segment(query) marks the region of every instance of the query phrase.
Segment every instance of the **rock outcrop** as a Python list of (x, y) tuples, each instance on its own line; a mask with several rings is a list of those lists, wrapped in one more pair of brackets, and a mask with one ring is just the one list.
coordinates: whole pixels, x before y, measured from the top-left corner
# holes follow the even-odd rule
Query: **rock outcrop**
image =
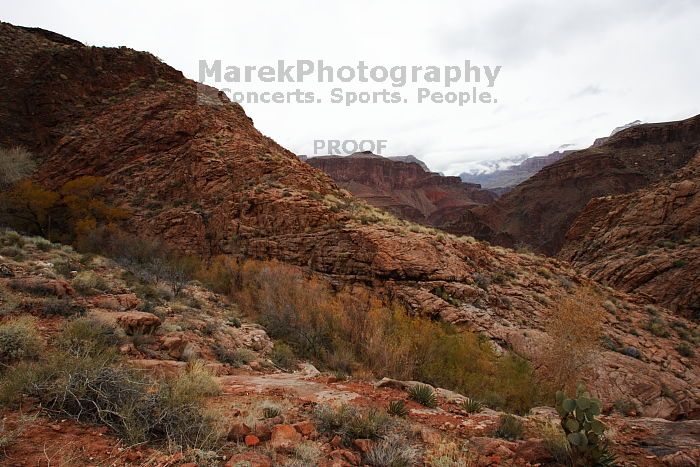
[[(150, 54), (125, 49), (87, 47), (2, 23), (0, 27), (0, 68), (11, 71), (0, 75), (0, 145), (27, 145), (41, 161), (36, 180), (52, 188), (80, 175), (104, 176), (109, 183), (108, 195), (113, 203), (129, 210), (132, 216), (123, 227), (138, 235), (161, 239), (181, 251), (206, 257), (222, 254), (286, 261), (337, 282), (358, 282), (406, 303), (416, 313), (442, 319), (489, 335), (503, 346), (528, 355), (542, 342), (544, 325), (556, 301), (580, 287), (614, 296), (628, 307), (624, 321), (606, 311), (610, 334), (618, 340), (646, 351), (644, 362), (612, 351), (603, 352), (602, 368), (616, 371), (602, 371), (593, 385), (612, 398), (618, 394), (637, 399), (647, 414), (672, 418), (686, 416), (700, 405), (698, 357), (686, 358), (674, 348), (681, 342), (676, 335), (660, 341), (640, 325), (646, 318), (643, 298), (606, 291), (562, 262), (490, 246), (467, 237), (456, 238), (397, 219), (389, 219), (339, 188), (328, 175), (304, 162), (256, 130), (242, 108), (216, 90), (188, 80)], [(640, 141), (638, 146), (646, 148), (653, 133), (658, 151), (665, 147), (668, 170), (679, 165), (685, 154), (681, 147), (697, 129), (692, 120), (669, 129), (664, 125), (634, 127), (613, 137), (607, 147), (612, 151), (616, 142)], [(569, 157), (539, 173), (547, 180), (568, 164)], [(648, 152), (650, 161), (641, 158), (638, 165), (658, 168), (659, 153)], [(583, 158), (582, 164), (591, 174), (597, 159)], [(613, 165), (619, 159), (603, 152), (599, 157)], [(664, 394), (672, 390), (676, 401), (670, 406)], [(642, 176), (636, 173), (618, 178), (635, 181)], [(425, 173), (418, 165), (400, 163)], [(582, 186), (585, 196), (596, 194)]]
[(664, 181), (625, 195), (603, 197), (591, 200), (569, 229), (560, 257), (568, 260), (590, 277), (625, 291), (647, 294), (665, 306), (689, 317), (700, 320), (700, 152), (685, 167)]
[(345, 156), (323, 156), (306, 159), (309, 164), (325, 172), (342, 188), (372, 205), (390, 212), (398, 217), (428, 225), (439, 226), (457, 216), (466, 208), (489, 203), (497, 198), (491, 193), (481, 189), (478, 184), (464, 183), (457, 177), (444, 176), (430, 171), (412, 155), (396, 158), (387, 158), (366, 152)]

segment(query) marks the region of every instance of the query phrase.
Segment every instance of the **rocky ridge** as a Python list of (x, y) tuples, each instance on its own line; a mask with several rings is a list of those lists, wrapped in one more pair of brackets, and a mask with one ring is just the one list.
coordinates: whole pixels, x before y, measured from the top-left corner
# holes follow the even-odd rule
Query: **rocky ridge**
[(686, 166), (666, 180), (628, 194), (596, 198), (590, 201), (567, 232), (565, 243), (559, 256), (571, 262), (578, 269), (594, 279), (611, 285), (621, 290), (649, 295), (665, 306), (695, 320), (700, 318), (700, 152)]
[[(214, 89), (191, 82), (153, 56), (126, 49), (88, 47), (3, 23), (0, 27), (0, 66), (13, 72), (0, 76), (0, 89), (7, 98), (0, 101), (0, 144), (29, 146), (41, 159), (37, 180), (53, 188), (79, 175), (100, 175), (109, 181), (112, 200), (132, 213), (125, 227), (140, 235), (159, 238), (182, 251), (207, 258), (217, 254), (277, 259), (304, 267), (333, 281), (362, 282), (377, 292), (399, 298), (419, 314), (439, 318), (484, 333), (507, 347), (529, 356), (546, 338), (542, 330), (554, 303), (577, 288), (590, 288), (625, 305), (623, 316), (604, 311), (613, 338), (645, 351), (643, 361), (612, 351), (605, 351), (596, 380), (592, 382), (606, 401), (632, 396), (647, 415), (674, 418), (690, 416), (700, 404), (696, 356), (691, 359), (678, 353), (679, 335), (660, 341), (642, 327), (647, 318), (644, 298), (603, 289), (562, 262), (490, 246), (467, 237), (454, 237), (406, 222), (366, 205), (339, 188), (326, 174), (312, 167), (256, 130), (242, 108)], [(660, 317), (671, 320), (667, 310), (659, 309)]]
[(491, 203), (496, 198), (491, 193), (480, 189), (479, 185), (463, 182), (457, 177), (444, 176), (429, 171), (415, 159), (405, 159), (387, 158), (369, 153), (357, 153), (349, 156), (321, 156), (308, 159), (309, 164), (325, 172), (335, 181), (338, 186), (349, 191), (354, 196), (365, 201), (371, 205), (392, 213), (398, 217), (428, 225), (439, 226), (469, 206)]
[(615, 133), (601, 145), (574, 152), (541, 170), (490, 205), (476, 208), (464, 213), (461, 220), (447, 227), (450, 232), (471, 234), (494, 243), (509, 246), (523, 244), (541, 253), (555, 255), (564, 244), (566, 232), (589, 201), (597, 197), (629, 193), (657, 182), (673, 174), (690, 160), (700, 148), (700, 115), (685, 120), (674, 122), (636, 125)]

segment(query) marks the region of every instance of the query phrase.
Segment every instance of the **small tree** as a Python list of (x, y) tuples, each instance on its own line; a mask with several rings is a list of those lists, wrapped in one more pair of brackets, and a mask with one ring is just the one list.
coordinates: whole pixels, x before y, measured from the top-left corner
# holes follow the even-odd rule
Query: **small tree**
[(200, 262), (195, 256), (178, 256), (177, 255), (165, 259), (160, 269), (161, 277), (170, 285), (174, 295), (178, 296), (182, 290), (194, 276), (200, 267)]
[(26, 231), (48, 237), (50, 233), (51, 212), (59, 200), (58, 193), (45, 189), (29, 180), (19, 181), (12, 189), (1, 195), (0, 200), (2, 205), (1, 214), (7, 219), (9, 224)]
[(563, 389), (573, 393), (577, 384), (584, 379), (599, 355), (600, 349), (600, 340), (602, 333), (603, 315), (600, 304), (593, 297), (592, 293), (586, 290), (579, 290), (573, 295), (568, 296), (561, 300), (549, 318), (545, 328), (550, 340), (538, 357), (538, 368), (544, 381), (551, 385), (552, 392)]

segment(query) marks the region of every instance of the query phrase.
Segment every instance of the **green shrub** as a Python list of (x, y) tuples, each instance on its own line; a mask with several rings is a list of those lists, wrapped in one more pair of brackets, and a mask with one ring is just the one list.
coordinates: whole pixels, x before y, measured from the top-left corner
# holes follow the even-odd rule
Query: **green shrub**
[(410, 398), (411, 399), (426, 407), (433, 408), (437, 407), (437, 398), (434, 391), (430, 386), (422, 384), (417, 384), (409, 389), (408, 393)]
[(319, 465), (323, 453), (317, 443), (310, 441), (304, 441), (294, 447), (293, 454), (293, 458), (284, 465), (288, 467), (303, 467)]
[(123, 330), (108, 322), (92, 317), (79, 317), (64, 324), (64, 325), (56, 339), (56, 344), (58, 348), (72, 355), (78, 356), (82, 356), (86, 355), (91, 356), (99, 355), (113, 350), (123, 342), (125, 338)]
[(219, 327), (216, 323), (212, 322), (208, 322), (202, 327), (201, 332), (206, 336), (212, 336), (218, 328)]
[(576, 466), (600, 466), (613, 465), (614, 461), (607, 448), (607, 442), (604, 437), (606, 428), (604, 424), (595, 418), (601, 413), (602, 404), (598, 399), (592, 398), (582, 385), (578, 385), (576, 399), (569, 399), (564, 392), (558, 391), (556, 395), (556, 408), (561, 418), (561, 425), (567, 437), (572, 464)]
[(292, 370), (297, 364), (297, 358), (292, 348), (282, 341), (275, 341), (270, 357), (271, 361), (278, 367), (288, 371)]
[(617, 399), (613, 404), (613, 409), (619, 413), (623, 415), (628, 416), (634, 413), (638, 413), (638, 406), (634, 401), (622, 399)]
[(12, 370), (12, 384), (4, 383), (0, 392), (6, 402), (15, 391), (39, 398), (43, 408), (48, 414), (58, 418), (68, 418), (83, 422), (105, 425), (130, 443), (163, 442), (183, 448), (211, 448), (219, 438), (216, 419), (205, 411), (203, 399), (205, 395), (212, 394), (219, 386), (213, 386), (214, 379), (197, 367), (189, 367), (187, 371), (172, 381), (156, 382), (145, 377), (142, 373), (115, 363), (113, 358), (71, 355), (63, 352), (53, 353), (45, 362), (32, 366), (22, 365)]
[(685, 342), (683, 342), (676, 346), (676, 349), (681, 356), (685, 357), (690, 358), (694, 356), (694, 350)]
[(281, 407), (275, 404), (267, 402), (269, 403), (264, 404), (262, 408), (262, 414), (265, 419), (269, 419), (277, 417), (281, 415), (282, 411)]
[(38, 250), (45, 252), (50, 251), (55, 246), (51, 242), (43, 238), (39, 237), (34, 239), (34, 244)]
[(50, 296), (55, 293), (55, 289), (46, 282), (37, 280), (19, 280), (15, 279), (10, 281), (8, 285), (13, 290), (39, 296)]
[(400, 417), (404, 417), (408, 415), (408, 411), (403, 400), (395, 400), (389, 402), (387, 409), (387, 413), (391, 415)]
[(405, 438), (394, 434), (389, 436), (382, 440), (373, 444), (371, 448), (365, 455), (365, 462), (370, 465), (381, 467), (409, 467), (417, 464), (419, 453)]
[(66, 298), (61, 299), (52, 297), (45, 300), (40, 304), (40, 312), (46, 316), (57, 316), (68, 317), (78, 315), (82, 315), (86, 312), (85, 308), (77, 304), (73, 303), (70, 299)]
[(216, 379), (200, 360), (188, 364), (187, 370), (176, 379), (169, 384), (170, 395), (171, 399), (185, 402), (193, 400), (203, 396), (209, 396), (218, 395), (221, 389)]
[(502, 414), (499, 419), (499, 423), (495, 433), (496, 437), (509, 440), (516, 440), (521, 438), (524, 429), (522, 421), (516, 416), (509, 414)]
[(487, 276), (483, 274), (479, 273), (478, 273), (474, 275), (474, 283), (480, 288), (486, 291), (488, 291), (489, 287), (491, 284), (491, 279)]
[(236, 328), (240, 328), (242, 324), (240, 319), (238, 317), (234, 316), (230, 316), (227, 320), (227, 324), (231, 326)]
[(476, 413), (481, 411), (483, 404), (481, 401), (471, 398), (466, 398), (460, 403), (460, 407), (468, 413)]
[(652, 333), (654, 336), (659, 337), (666, 338), (670, 336), (670, 333), (666, 324), (664, 320), (658, 317), (652, 317), (645, 325), (645, 329)]
[(349, 442), (355, 439), (377, 439), (383, 437), (387, 432), (391, 425), (391, 419), (386, 415), (374, 409), (369, 409), (359, 410), (348, 405), (342, 405), (336, 408), (326, 405), (321, 405), (316, 408), (314, 413), (319, 431), (323, 433), (341, 436), (345, 442)]
[(243, 348), (238, 348), (230, 350), (217, 343), (213, 348), (215, 355), (220, 362), (228, 364), (235, 367), (238, 367), (249, 363), (256, 359), (256, 354), (251, 350)]
[(17, 261), (21, 261), (25, 259), (24, 251), (20, 247), (14, 246), (8, 246), (0, 249), (0, 256), (10, 257)]
[(27, 358), (31, 359), (36, 358), (40, 355), (43, 347), (43, 343), (36, 329), (36, 321), (30, 317), (20, 317), (9, 321), (0, 325), (0, 363), (7, 364)]
[(13, 230), (5, 230), (0, 233), (3, 237), (0, 237), (0, 245), (8, 245), (10, 246), (14, 245), (19, 247), (23, 247), (25, 243), (24, 237), (17, 232)]
[(71, 278), (71, 272), (78, 269), (68, 261), (64, 260), (60, 260), (53, 263), (54, 269), (56, 272), (65, 278)]
[(569, 465), (570, 461), (569, 444), (566, 435), (558, 423), (548, 419), (543, 421), (537, 422), (535, 428), (537, 433), (536, 437), (542, 439), (547, 450), (557, 462), (560, 465)]
[(84, 295), (94, 295), (108, 290), (109, 287), (106, 281), (99, 275), (92, 271), (83, 271), (78, 273), (71, 283), (75, 290)]

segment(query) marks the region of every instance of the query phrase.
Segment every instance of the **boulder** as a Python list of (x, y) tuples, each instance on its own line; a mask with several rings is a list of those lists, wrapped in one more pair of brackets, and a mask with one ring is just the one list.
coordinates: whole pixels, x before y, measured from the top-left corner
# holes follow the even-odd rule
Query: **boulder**
[(279, 450), (290, 451), (301, 442), (302, 438), (301, 434), (291, 425), (285, 424), (273, 426), (271, 430), (271, 438), (270, 443), (273, 448)]
[(124, 330), (128, 335), (141, 334), (153, 334), (160, 325), (161, 321), (159, 317), (151, 313), (136, 311), (129, 311), (125, 312), (119, 312), (112, 314), (116, 319), (116, 321)]
[(243, 441), (247, 436), (251, 434), (251, 430), (249, 426), (244, 423), (239, 422), (231, 425), (228, 432), (227, 439), (234, 441)]
[(298, 432), (304, 437), (311, 437), (316, 431), (315, 424), (311, 421), (308, 420), (296, 423), (293, 426), (296, 430)]

